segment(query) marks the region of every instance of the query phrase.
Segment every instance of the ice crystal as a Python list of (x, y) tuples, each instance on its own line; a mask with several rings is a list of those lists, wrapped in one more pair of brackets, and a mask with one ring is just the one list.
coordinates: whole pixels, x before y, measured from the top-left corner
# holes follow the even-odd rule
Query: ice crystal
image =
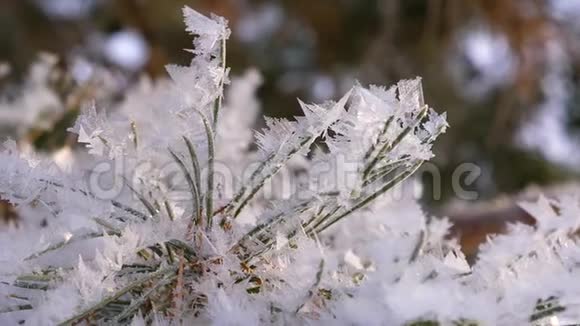
[(186, 30), (195, 35), (193, 58), (189, 67), (168, 66), (171, 81), (143, 82), (128, 91), (123, 102), (106, 109), (89, 105), (71, 129), (93, 157), (86, 160), (78, 151), (66, 172), (49, 159), (18, 151), (16, 143), (6, 143), (0, 155), (0, 197), (12, 203), (24, 221), (19, 229), (3, 230), (0, 239), (1, 251), (0, 324), (118, 324), (147, 325), (190, 324), (243, 325), (252, 324), (463, 325), (514, 325), (578, 320), (578, 246), (576, 242), (578, 199), (544, 200), (523, 207), (539, 220), (536, 227), (512, 226), (507, 234), (492, 238), (483, 246), (477, 263), (469, 267), (455, 240), (446, 238), (451, 223), (444, 219), (426, 218), (419, 206), (407, 197), (395, 200), (386, 195), (432, 157), (431, 144), (448, 127), (444, 117), (425, 105), (420, 79), (403, 80), (390, 88), (356, 85), (337, 101), (318, 105), (299, 102), (304, 114), (292, 120), (267, 118), (264, 130), (251, 132), (260, 107), (254, 95), (262, 79), (255, 70), (229, 80), (224, 43), (230, 35), (224, 18), (206, 17), (185, 7)]

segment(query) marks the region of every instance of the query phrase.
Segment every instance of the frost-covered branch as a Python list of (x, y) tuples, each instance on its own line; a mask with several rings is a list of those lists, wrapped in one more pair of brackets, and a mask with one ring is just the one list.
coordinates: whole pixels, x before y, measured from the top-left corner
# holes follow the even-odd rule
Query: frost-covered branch
[[(230, 32), (223, 17), (206, 17), (187, 7), (183, 11), (187, 31), (194, 35), (193, 57), (189, 66), (167, 66), (170, 80), (143, 83), (128, 91), (123, 102), (106, 110), (93, 105), (86, 108), (71, 129), (92, 156), (76, 151), (74, 164), (65, 172), (46, 158), (25, 153), (9, 142), (0, 154), (0, 198), (10, 202), (26, 222), (20, 230), (0, 231), (0, 247), (9, 249), (0, 253), (0, 294), (0, 325), (25, 320), (27, 324), (217, 324), (247, 324), (462, 325), (543, 325), (556, 319), (578, 321), (578, 235), (580, 208), (576, 197), (522, 205), (539, 221), (536, 227), (512, 226), (506, 234), (491, 238), (481, 249), (477, 262), (469, 267), (455, 240), (446, 237), (451, 224), (444, 219), (426, 218), (418, 205), (409, 198), (394, 200), (388, 195), (432, 157), (433, 142), (448, 128), (444, 114), (439, 115), (424, 102), (420, 78), (404, 80), (389, 88), (356, 85), (337, 101), (318, 105), (300, 102), (304, 115), (291, 120), (266, 118), (266, 128), (256, 134), (252, 131), (259, 107), (254, 94), (262, 79), (254, 70), (229, 82), (225, 45)], [(285, 176), (298, 181), (289, 194), (276, 188), (287, 182)]]

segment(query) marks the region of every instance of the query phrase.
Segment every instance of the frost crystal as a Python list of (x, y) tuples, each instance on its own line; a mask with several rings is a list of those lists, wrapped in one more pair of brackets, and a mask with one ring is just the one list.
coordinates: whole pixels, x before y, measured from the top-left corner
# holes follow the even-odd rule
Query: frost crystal
[(75, 152), (66, 172), (48, 158), (19, 152), (15, 143), (6, 143), (0, 155), (0, 197), (12, 203), (24, 222), (19, 229), (2, 230), (0, 259), (0, 324), (121, 324), (144, 325), (195, 324), (235, 325), (279, 324), (430, 325), (500, 325), (543, 324), (565, 320), (578, 321), (578, 230), (578, 198), (570, 197), (522, 205), (539, 220), (537, 227), (512, 226), (507, 234), (492, 238), (483, 247), (476, 265), (468, 265), (456, 242), (446, 237), (450, 224), (446, 219), (427, 219), (418, 205), (409, 199), (391, 200), (387, 194), (432, 157), (431, 145), (447, 127), (446, 119), (424, 104), (420, 79), (405, 80), (390, 88), (356, 85), (337, 101), (318, 105), (300, 102), (304, 115), (291, 120), (267, 118), (263, 131), (251, 132), (260, 107), (254, 96), (262, 78), (253, 70), (229, 82), (225, 46), (230, 33), (223, 18), (209, 18), (185, 7), (186, 30), (195, 35), (193, 58), (189, 67), (167, 66), (171, 80), (145, 81), (128, 91), (123, 102), (110, 108), (88, 107), (71, 129), (93, 157)]

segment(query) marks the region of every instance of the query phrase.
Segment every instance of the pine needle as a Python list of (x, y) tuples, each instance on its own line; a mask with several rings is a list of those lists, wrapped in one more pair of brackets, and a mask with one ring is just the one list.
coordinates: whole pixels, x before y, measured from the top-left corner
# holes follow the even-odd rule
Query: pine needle
[(87, 318), (96, 313), (112, 302), (115, 301), (124, 295), (142, 286), (148, 282), (160, 277), (164, 277), (173, 273), (177, 270), (177, 266), (169, 266), (151, 273), (146, 276), (142, 278), (132, 282), (128, 285), (117, 291), (113, 294), (105, 298), (98, 303), (85, 310), (78, 314), (58, 324), (60, 326), (71, 326)]

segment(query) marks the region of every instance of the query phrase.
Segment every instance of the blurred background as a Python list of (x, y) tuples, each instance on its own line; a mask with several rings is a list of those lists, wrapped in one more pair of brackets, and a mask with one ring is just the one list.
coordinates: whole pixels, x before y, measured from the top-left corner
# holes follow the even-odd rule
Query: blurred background
[[(228, 62), (235, 76), (249, 67), (258, 67), (266, 80), (259, 93), (266, 115), (289, 116), (300, 114), (296, 98), (316, 102), (337, 98), (356, 81), (389, 85), (401, 79), (422, 76), (427, 102), (440, 112), (446, 111), (451, 128), (436, 142), (434, 163), (442, 173), (441, 199), (431, 191), (432, 178), (425, 177), (424, 207), (432, 214), (450, 216), (457, 224), (454, 231), (461, 235), (465, 248), (474, 247), (489, 232), (501, 231), (507, 221), (533, 222), (515, 203), (529, 197), (539, 189), (548, 192), (574, 185), (580, 175), (580, 6), (580, 0), (247, 0), (0, 0), (0, 135), (26, 139), (39, 150), (53, 152), (73, 143), (66, 131), (83, 104), (93, 100), (106, 104), (121, 100), (123, 92), (142, 80), (144, 75), (154, 78), (165, 76), (164, 65), (168, 63), (189, 64), (190, 54), (182, 50), (191, 47), (191, 36), (184, 32), (180, 8), (186, 4), (203, 13), (214, 13), (228, 18), (232, 32), (228, 48)], [(460, 163), (474, 163), (481, 168), (481, 175), (466, 188), (477, 191), (478, 200), (466, 202), (453, 197), (452, 172)], [(8, 207), (0, 208), (0, 215), (13, 219)]]

